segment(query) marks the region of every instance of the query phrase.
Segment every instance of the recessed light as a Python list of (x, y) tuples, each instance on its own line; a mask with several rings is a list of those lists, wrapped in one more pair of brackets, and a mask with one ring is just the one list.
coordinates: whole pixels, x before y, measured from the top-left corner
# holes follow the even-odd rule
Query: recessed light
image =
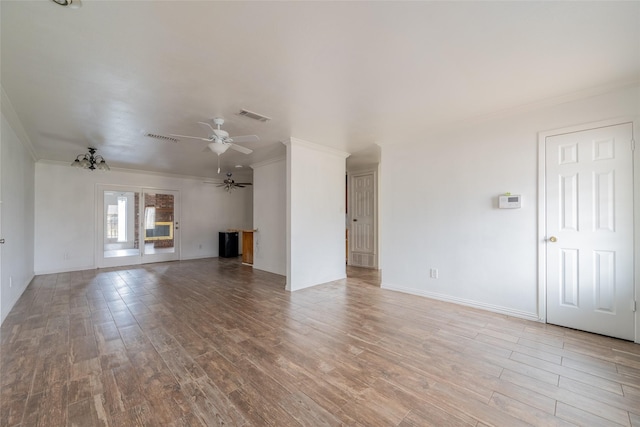
[(243, 165), (238, 165), (240, 164), (236, 165), (235, 164), (235, 168), (243, 168)]

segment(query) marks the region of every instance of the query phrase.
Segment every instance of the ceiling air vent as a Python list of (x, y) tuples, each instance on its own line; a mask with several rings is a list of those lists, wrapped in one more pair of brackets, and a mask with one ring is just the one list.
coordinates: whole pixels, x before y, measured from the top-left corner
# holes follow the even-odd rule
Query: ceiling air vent
[(168, 141), (176, 143), (178, 142), (178, 139), (168, 136), (154, 134), (148, 133), (144, 136), (157, 139), (165, 141)]
[(239, 115), (263, 122), (267, 122), (267, 121), (271, 120), (271, 118), (243, 109), (239, 112)]

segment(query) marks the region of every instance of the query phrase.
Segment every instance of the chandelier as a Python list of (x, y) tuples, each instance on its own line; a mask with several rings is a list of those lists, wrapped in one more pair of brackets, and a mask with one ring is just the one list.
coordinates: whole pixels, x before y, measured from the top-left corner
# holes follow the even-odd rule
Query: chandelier
[(82, 5), (81, 0), (51, 0), (55, 3), (61, 6), (68, 7), (71, 9), (77, 9), (81, 7)]
[(105, 160), (101, 155), (95, 155), (97, 149), (90, 147), (88, 147), (89, 153), (83, 154), (78, 155), (71, 165), (73, 167), (84, 169), (94, 170), (109, 171), (110, 169)]

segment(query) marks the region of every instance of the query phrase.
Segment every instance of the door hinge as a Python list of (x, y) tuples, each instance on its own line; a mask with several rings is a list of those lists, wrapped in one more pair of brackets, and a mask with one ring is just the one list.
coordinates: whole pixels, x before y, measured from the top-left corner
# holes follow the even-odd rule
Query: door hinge
[(632, 312), (636, 312), (637, 308), (637, 304), (635, 300), (631, 302), (631, 306)]
[(633, 139), (630, 141), (631, 145), (631, 151), (635, 151), (635, 140)]

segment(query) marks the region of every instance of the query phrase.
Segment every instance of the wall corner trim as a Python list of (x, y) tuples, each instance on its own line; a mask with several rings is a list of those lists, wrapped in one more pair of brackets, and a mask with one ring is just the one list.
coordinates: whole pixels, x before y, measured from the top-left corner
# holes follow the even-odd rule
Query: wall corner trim
[(23, 143), (34, 162), (39, 160), (36, 154), (33, 144), (27, 134), (10, 100), (3, 87), (0, 85), (0, 107), (1, 111), (17, 135), (19, 140)]

